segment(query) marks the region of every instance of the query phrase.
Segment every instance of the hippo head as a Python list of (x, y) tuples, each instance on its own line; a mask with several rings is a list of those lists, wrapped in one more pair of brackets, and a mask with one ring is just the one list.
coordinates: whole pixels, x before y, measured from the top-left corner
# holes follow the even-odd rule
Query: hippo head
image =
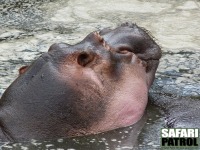
[(90, 34), (82, 41), (75, 45), (69, 45), (64, 43), (54, 44), (50, 47), (48, 52), (43, 54), (28, 67), (24, 67), (20, 69), (20, 75), (9, 87), (2, 96), (0, 103), (0, 125), (2, 132), (1, 137), (10, 140), (45, 139), (50, 138), (66, 137), (93, 134), (127, 126), (135, 123), (142, 117), (147, 103), (148, 95), (148, 90), (153, 81), (154, 77), (161, 55), (161, 51), (159, 47), (147, 33), (141, 28), (136, 25), (125, 24), (113, 30), (109, 29), (104, 29), (98, 33), (94, 32)]

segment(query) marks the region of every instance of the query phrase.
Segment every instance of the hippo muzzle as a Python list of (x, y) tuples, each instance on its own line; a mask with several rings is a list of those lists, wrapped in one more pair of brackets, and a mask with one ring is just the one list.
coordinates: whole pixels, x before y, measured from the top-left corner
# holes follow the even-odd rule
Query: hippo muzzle
[(5, 140), (14, 140), (18, 141), (34, 139), (47, 139), (94, 134), (134, 124), (141, 118), (146, 108), (148, 96), (148, 91), (154, 79), (155, 74), (161, 55), (161, 51), (159, 47), (147, 33), (141, 28), (133, 24), (125, 24), (113, 30), (109, 29), (91, 33), (79, 43), (74, 45), (69, 45), (64, 43), (54, 44), (49, 48), (48, 52), (43, 54), (29, 66), (21, 68), (19, 77), (7, 88), (0, 101), (0, 125), (3, 135), (0, 136)]

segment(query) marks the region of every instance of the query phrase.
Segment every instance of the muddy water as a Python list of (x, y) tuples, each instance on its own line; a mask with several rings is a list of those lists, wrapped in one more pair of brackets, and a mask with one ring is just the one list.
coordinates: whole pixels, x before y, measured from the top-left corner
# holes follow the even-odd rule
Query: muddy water
[[(50, 45), (56, 42), (65, 42), (71, 44), (78, 42), (86, 36), (90, 32), (108, 27), (115, 27), (124, 22), (132, 22), (148, 29), (162, 48), (163, 52), (163, 56), (157, 73), (157, 77), (152, 90), (158, 90), (163, 92), (196, 97), (200, 97), (200, 34), (199, 30), (200, 22), (200, 0), (194, 0), (189, 1), (185, 0), (170, 1), (162, 0), (154, 0), (150, 1), (138, 0), (103, 0), (99, 1), (95, 0), (40, 0), (1, 0), (0, 3), (0, 96), (6, 88), (18, 75), (18, 67), (30, 64), (30, 62), (41, 55), (42, 53), (47, 51)], [(99, 135), (80, 138), (68, 139), (60, 139), (49, 141), (34, 141), (27, 143), (2, 143), (4, 149), (19, 149), (23, 148), (36, 149), (54, 149), (58, 148), (63, 149), (110, 149), (131, 149), (134, 147), (140, 149), (145, 149), (149, 148), (154, 149), (158, 148), (160, 144), (159, 141), (160, 128), (163, 127), (163, 117), (159, 115), (158, 110), (150, 105), (147, 110), (147, 115), (143, 117), (147, 121), (142, 121), (132, 127), (118, 130)], [(137, 128), (144, 125), (143, 129)]]

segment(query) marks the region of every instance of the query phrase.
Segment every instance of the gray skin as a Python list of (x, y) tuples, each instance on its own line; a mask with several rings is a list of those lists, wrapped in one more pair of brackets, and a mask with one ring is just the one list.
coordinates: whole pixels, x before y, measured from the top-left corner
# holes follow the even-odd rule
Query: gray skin
[(91, 134), (95, 134), (131, 125), (139, 121), (143, 115), (147, 104), (148, 96), (148, 91), (154, 79), (156, 70), (161, 56), (161, 52), (160, 48), (148, 34), (146, 31), (134, 24), (125, 24), (113, 30), (109, 29), (102, 30), (99, 34), (96, 32), (90, 34), (78, 44), (72, 45), (62, 43), (54, 44), (49, 48), (48, 52), (43, 54), (29, 66), (23, 67), (19, 70), (20, 74), (18, 78), (9, 86), (2, 96), (0, 103), (0, 128), (1, 126), (0, 138), (5, 141), (21, 141), (33, 139), (48, 139), (65, 137), (80, 136)]

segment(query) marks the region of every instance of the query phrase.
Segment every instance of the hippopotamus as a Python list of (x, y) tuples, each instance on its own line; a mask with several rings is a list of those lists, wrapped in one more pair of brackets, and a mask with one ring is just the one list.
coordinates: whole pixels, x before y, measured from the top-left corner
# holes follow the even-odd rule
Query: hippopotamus
[(84, 135), (95, 134), (131, 125), (139, 121), (143, 115), (148, 101), (148, 91), (155, 77), (155, 73), (158, 66), (161, 55), (161, 49), (146, 30), (134, 24), (125, 23), (114, 29), (105, 29), (93, 32), (88, 35), (80, 42), (74, 45), (63, 43), (52, 44), (47, 53), (44, 53), (29, 66), (26, 66), (19, 69), (19, 76), (6, 90), (3, 94), (0, 101), (0, 137), (2, 140), (19, 141), (34, 139), (49, 139), (65, 137), (84, 136)]

